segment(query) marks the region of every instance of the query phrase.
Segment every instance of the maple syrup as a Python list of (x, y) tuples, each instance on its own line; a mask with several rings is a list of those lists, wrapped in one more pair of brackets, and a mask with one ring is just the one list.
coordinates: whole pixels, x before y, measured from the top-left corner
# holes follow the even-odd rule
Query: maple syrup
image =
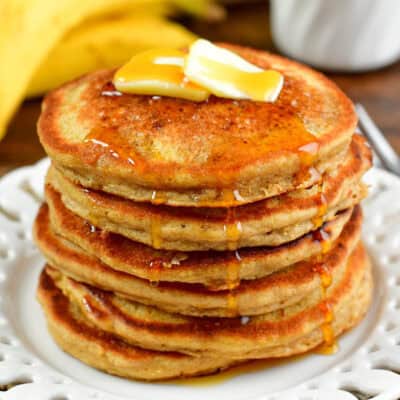
[[(312, 165), (316, 159), (319, 146), (317, 138), (307, 130), (301, 118), (288, 106), (280, 106), (272, 102), (265, 108), (254, 102), (247, 102), (241, 105), (241, 114), (252, 116), (245, 132), (224, 136), (220, 129), (201, 132), (198, 135), (204, 135), (207, 142), (207, 152), (212, 162), (201, 166), (202, 176), (210, 176), (214, 182), (210, 188), (220, 188), (220, 198), (211, 204), (199, 201), (195, 206), (230, 206), (239, 204), (244, 201), (234, 184), (237, 177), (237, 169), (244, 165), (267, 159), (270, 154), (296, 154), (300, 161), (296, 181), (300, 183), (311, 177), (316, 180), (319, 174)], [(151, 146), (144, 154), (136, 145), (134, 132), (142, 131), (146, 136), (161, 135), (154, 127), (161, 119), (171, 121), (181, 118), (176, 108), (159, 101), (152, 105), (151, 112), (146, 102), (120, 96), (110, 97), (105, 95), (102, 106), (108, 114), (87, 134), (83, 141), (85, 145), (83, 148), (85, 160), (88, 164), (94, 164), (103, 158), (111, 157), (116, 159), (143, 176), (155, 187), (161, 187), (165, 179), (170, 179), (172, 166), (156, 151)], [(209, 107), (213, 110), (213, 105), (198, 105), (199, 109), (188, 102), (180, 106), (183, 114), (189, 114), (184, 123), (186, 132), (190, 131), (197, 127), (199, 122), (192, 126), (190, 114), (202, 112), (202, 107)], [(114, 109), (127, 108), (132, 106), (136, 114), (135, 119), (129, 119), (129, 125), (122, 119), (123, 123), (121, 127), (116, 125)], [(180, 137), (184, 132), (173, 130), (177, 136), (174, 140), (181, 139), (189, 146), (198, 145), (198, 140), (186, 133), (184, 137)], [(227, 108), (227, 119), (236, 125), (241, 120)], [(154, 193), (154, 200), (157, 204), (162, 202), (159, 193)], [(189, 160), (187, 166), (189, 172), (193, 173)], [(162, 135), (170, 135), (166, 128)], [(165, 168), (157, 168), (162, 162)], [(216, 103), (214, 99), (209, 103)]]
[(322, 255), (324, 255), (330, 251), (332, 244), (331, 237), (330, 233), (327, 231), (322, 227), (320, 227), (320, 228), (314, 231), (313, 231), (312, 235), (313, 237), (313, 241), (319, 244), (321, 248), (321, 253), (316, 259), (320, 261), (322, 259)]
[[(227, 268), (227, 278), (226, 285), (229, 291), (227, 299), (227, 306), (228, 310), (231, 315), (236, 315), (238, 310), (237, 298), (234, 289), (240, 284), (240, 262), (241, 260), (240, 255), (237, 250), (238, 245), (242, 231), (242, 227), (241, 222), (236, 219), (236, 209), (232, 207), (227, 209), (226, 219), (224, 225), (224, 229), (227, 242), (227, 246), (229, 250), (235, 250), (235, 256), (229, 264)], [(228, 192), (228, 194), (233, 196), (232, 192)]]
[(230, 315), (235, 316), (238, 314), (238, 308), (239, 308), (237, 296), (235, 289), (239, 286), (240, 282), (240, 268), (241, 258), (239, 253), (236, 249), (234, 258), (229, 262), (227, 269), (227, 273), (226, 286), (228, 290), (227, 299), (227, 308)]
[(113, 128), (105, 127), (99, 125), (92, 129), (86, 136), (83, 142), (88, 145), (87, 151), (88, 150), (86, 159), (88, 163), (95, 164), (102, 156), (109, 155), (131, 166), (138, 168), (138, 158), (133, 148), (129, 146), (128, 142), (124, 136), (120, 134), (118, 130)]
[(227, 242), (227, 246), (229, 250), (236, 250), (242, 233), (242, 226), (241, 222), (237, 220), (236, 215), (236, 209), (231, 207), (227, 209), (227, 216), (224, 225), (224, 229), (226, 237)]
[(325, 355), (330, 355), (334, 354), (338, 350), (338, 346), (332, 325), (334, 318), (334, 316), (331, 305), (327, 301), (320, 306), (324, 314), (324, 321), (321, 326), (321, 330), (324, 340), (323, 344), (317, 348), (317, 353)]
[(324, 221), (324, 217), (327, 212), (328, 208), (328, 203), (325, 195), (323, 192), (323, 182), (321, 179), (321, 181), (318, 185), (318, 189), (317, 200), (318, 208), (317, 213), (312, 220), (314, 227), (314, 229), (321, 227)]
[(239, 205), (244, 203), (245, 199), (240, 195), (239, 189), (229, 188), (221, 188), (217, 190), (217, 198), (211, 201), (205, 200), (197, 200), (196, 205), (198, 207), (231, 207)]
[(155, 249), (160, 249), (162, 244), (161, 229), (161, 221), (159, 216), (158, 215), (154, 215), (151, 220), (151, 225), (150, 229), (151, 237), (151, 246)]
[(318, 141), (314, 140), (301, 146), (297, 148), (297, 153), (299, 157), (300, 163), (299, 169), (295, 176), (295, 185), (298, 186), (306, 181), (312, 181), (309, 183), (313, 183), (321, 180), (321, 175), (317, 169), (313, 166), (317, 159), (320, 146)]
[(163, 266), (163, 261), (160, 257), (159, 259), (155, 259), (150, 262), (149, 265), (149, 278), (150, 282), (153, 286), (157, 284), (160, 281), (161, 273)]
[(269, 368), (279, 367), (292, 362), (297, 362), (305, 358), (308, 354), (302, 354), (284, 358), (270, 359), (263, 359), (250, 361), (238, 366), (230, 368), (228, 370), (201, 377), (197, 377), (171, 380), (162, 384), (167, 385), (177, 385), (198, 387), (218, 385), (236, 377), (265, 370)]
[(151, 198), (151, 203), (155, 205), (158, 205), (166, 203), (166, 198), (165, 194), (156, 190), (153, 190)]
[(320, 280), (320, 285), (322, 302), (320, 306), (320, 309), (324, 316), (324, 320), (321, 326), (321, 331), (323, 336), (324, 342), (317, 350), (318, 353), (327, 355), (334, 354), (337, 350), (337, 344), (332, 325), (334, 318), (334, 314), (331, 305), (327, 299), (327, 291), (332, 283), (332, 274), (330, 269), (323, 260), (325, 254), (326, 254), (330, 251), (332, 244), (329, 233), (322, 228), (321, 228), (313, 232), (313, 239), (319, 243), (321, 247), (321, 253), (316, 258), (316, 262), (312, 268), (319, 274)]
[(228, 207), (236, 203), (235, 195), (234, 194), (234, 190), (228, 188), (224, 188), (220, 190), (221, 206), (225, 206), (224, 205)]
[(238, 312), (238, 301), (235, 289), (240, 283), (239, 276), (240, 266), (239, 262), (233, 261), (228, 267), (228, 272), (227, 287), (228, 291), (227, 300), (227, 308), (230, 315), (236, 316)]

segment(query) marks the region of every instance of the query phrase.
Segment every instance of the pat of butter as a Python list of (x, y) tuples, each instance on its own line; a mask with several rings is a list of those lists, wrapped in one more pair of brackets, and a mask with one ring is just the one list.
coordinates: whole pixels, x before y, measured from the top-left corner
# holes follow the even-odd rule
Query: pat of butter
[(284, 79), (282, 74), (275, 70), (264, 70), (248, 62), (236, 54), (226, 49), (219, 47), (204, 39), (199, 39), (191, 45), (184, 67), (184, 74), (191, 81), (196, 83), (209, 91), (213, 94), (220, 97), (239, 99), (248, 99), (256, 101), (274, 102), (278, 97), (282, 87)]
[(210, 93), (207, 90), (188, 80), (183, 73), (183, 68), (185, 60), (185, 53), (181, 51), (172, 49), (157, 49), (144, 52), (135, 56), (126, 64), (117, 71), (114, 77), (113, 82), (118, 91), (135, 94), (155, 95), (182, 98), (194, 101), (203, 101), (207, 99)]
[(116, 72), (113, 82), (119, 91), (127, 93), (175, 97), (195, 101), (205, 101), (211, 93), (219, 97), (237, 99), (248, 99), (256, 101), (272, 102), (276, 100), (283, 85), (283, 76), (280, 72), (273, 70), (264, 70), (248, 62), (236, 54), (226, 49), (214, 45), (210, 42), (203, 39), (199, 39), (193, 43), (187, 56), (183, 51), (171, 49), (157, 49), (138, 54)]

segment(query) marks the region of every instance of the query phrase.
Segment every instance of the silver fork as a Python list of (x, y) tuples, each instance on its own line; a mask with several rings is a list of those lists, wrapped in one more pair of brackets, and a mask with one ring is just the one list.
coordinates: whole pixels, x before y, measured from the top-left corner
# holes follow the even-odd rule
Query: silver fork
[(361, 104), (356, 104), (356, 110), (359, 120), (359, 128), (361, 132), (368, 140), (378, 160), (377, 165), (382, 167), (395, 174), (400, 176), (400, 158), (399, 156), (387, 140), (380, 129), (376, 125), (365, 109)]

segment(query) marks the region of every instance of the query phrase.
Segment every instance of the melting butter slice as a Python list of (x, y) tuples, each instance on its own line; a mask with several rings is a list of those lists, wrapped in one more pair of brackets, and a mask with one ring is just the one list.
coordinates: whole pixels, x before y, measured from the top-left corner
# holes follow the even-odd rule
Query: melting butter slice
[(126, 64), (119, 69), (114, 76), (113, 82), (118, 91), (127, 93), (165, 96), (181, 98), (194, 101), (203, 101), (207, 99), (210, 93), (205, 89), (190, 81), (185, 76), (183, 70), (185, 59), (185, 53), (181, 51), (172, 49), (157, 49), (144, 52), (135, 56)]
[(283, 85), (283, 75), (277, 71), (273, 70), (264, 70), (248, 62), (236, 54), (228, 50), (214, 45), (210, 42), (203, 39), (199, 39), (191, 45), (190, 50), (185, 62), (184, 71), (185, 76), (191, 81), (210, 91), (213, 94), (219, 97), (241, 99), (250, 99), (255, 101), (274, 102), (278, 97)]

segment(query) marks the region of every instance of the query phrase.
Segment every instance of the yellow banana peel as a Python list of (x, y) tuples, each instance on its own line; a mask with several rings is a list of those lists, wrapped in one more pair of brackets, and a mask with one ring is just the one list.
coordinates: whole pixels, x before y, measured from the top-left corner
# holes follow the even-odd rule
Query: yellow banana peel
[(171, 3), (179, 10), (181, 10), (189, 14), (210, 20), (217, 20), (222, 19), (225, 15), (225, 9), (212, 0), (171, 0)]
[[(114, 16), (118, 19), (122, 15), (127, 16), (134, 12), (139, 13), (146, 10), (159, 15), (170, 13), (180, 9), (207, 18), (212, 0), (43, 0), (0, 0), (0, 140), (4, 134), (7, 124), (15, 110), (26, 95), (28, 88), (31, 95), (43, 92), (44, 88), (52, 88), (55, 82), (62, 83), (64, 74), (69, 77), (84, 72), (96, 64), (94, 60), (97, 56), (97, 64), (115, 65), (116, 61), (127, 59), (122, 56), (128, 52), (128, 40), (123, 39), (112, 49), (118, 53), (112, 56), (107, 55), (105, 50), (111, 48), (111, 41), (106, 41), (106, 35), (110, 34), (115, 38), (121, 38), (123, 34), (127, 34), (128, 22), (93, 22), (107, 16)], [(129, 37), (133, 41), (143, 40), (137, 44), (131, 43), (131, 55), (136, 49), (146, 48), (144, 44), (145, 38), (150, 35), (149, 42), (155, 43), (155, 36), (159, 35), (158, 40), (164, 41), (164, 31), (160, 33), (161, 21), (152, 21), (154, 32), (149, 34), (148, 29), (139, 36), (137, 28)], [(164, 25), (162, 29), (168, 29), (172, 44), (181, 36), (184, 45), (190, 36), (173, 25)], [(45, 72), (50, 76), (44, 77), (44, 69), (46, 65), (60, 65), (60, 55), (71, 55), (70, 60), (64, 59), (66, 65), (61, 67), (61, 72), (51, 68)], [(74, 32), (66, 36), (67, 33), (81, 25), (83, 39), (74, 38)], [(83, 55), (76, 53), (72, 56), (72, 50), (83, 48)], [(92, 46), (95, 35), (101, 42), (98, 46)], [(70, 75), (66, 74), (67, 66), (74, 71)], [(146, 28), (143, 21), (142, 28)], [(58, 44), (61, 49), (56, 49)]]
[(118, 66), (129, 60), (136, 53), (155, 47), (184, 47), (191, 43), (196, 37), (181, 26), (157, 16), (149, 15), (134, 15), (126, 16), (126, 17), (102, 19), (83, 24), (68, 33), (60, 43), (54, 48), (35, 74), (29, 86), (27, 94), (30, 97), (36, 96), (56, 87), (65, 82), (93, 70)]
[[(39, 0), (8, 0), (0, 2), (0, 135), (0, 139), (4, 134), (7, 124), (13, 113), (23, 98), (30, 81), (43, 59), (68, 31), (89, 17), (114, 12), (125, 8), (129, 9), (136, 2), (132, 0)], [(143, 3), (151, 0), (139, 0)]]

